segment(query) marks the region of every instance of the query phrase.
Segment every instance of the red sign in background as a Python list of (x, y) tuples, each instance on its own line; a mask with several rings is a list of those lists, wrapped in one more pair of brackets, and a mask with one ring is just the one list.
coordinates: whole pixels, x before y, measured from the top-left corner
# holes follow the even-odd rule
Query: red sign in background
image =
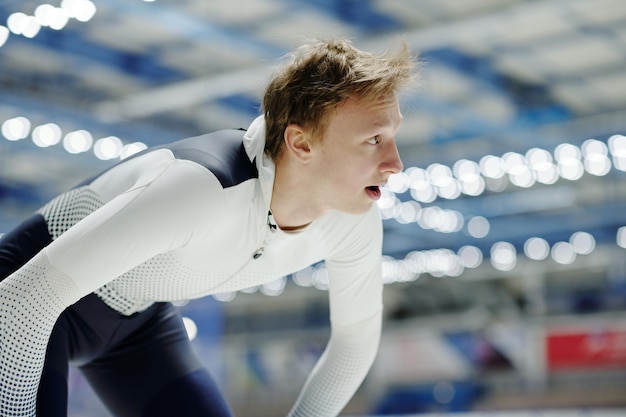
[(546, 357), (549, 370), (593, 368), (626, 367), (626, 331), (607, 330), (596, 332), (578, 332), (564, 333), (558, 332), (548, 333), (546, 340)]

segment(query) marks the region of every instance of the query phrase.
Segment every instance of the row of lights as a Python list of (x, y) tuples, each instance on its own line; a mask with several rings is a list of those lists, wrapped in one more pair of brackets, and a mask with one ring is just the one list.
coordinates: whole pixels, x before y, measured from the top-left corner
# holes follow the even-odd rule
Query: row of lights
[(62, 30), (68, 23), (71, 18), (81, 22), (86, 22), (92, 19), (97, 10), (95, 4), (89, 0), (62, 0), (60, 7), (56, 7), (49, 4), (42, 4), (37, 7), (32, 16), (21, 12), (12, 13), (7, 19), (6, 26), (0, 25), (0, 47), (5, 43), (8, 38), (9, 34), (19, 35), (29, 38), (34, 38), (40, 31), (42, 27), (47, 27), (54, 30)]
[[(481, 250), (474, 246), (468, 245), (460, 248), (457, 252), (447, 249), (440, 249), (410, 252), (402, 261), (386, 257), (383, 264), (383, 277), (386, 283), (414, 281), (422, 274), (426, 273), (437, 277), (450, 276), (455, 277), (464, 272), (465, 268), (476, 268), (483, 263), (484, 256)], [(530, 260), (541, 261), (550, 257), (554, 262), (564, 265), (573, 263), (579, 255), (589, 255), (597, 248), (595, 238), (587, 232), (578, 231), (571, 235), (569, 241), (558, 241), (551, 246), (545, 239), (538, 237), (532, 237), (526, 240), (523, 247), (524, 255)], [(505, 272), (513, 270), (516, 265), (518, 254), (513, 244), (509, 242), (501, 241), (493, 244), (490, 249), (490, 263), (497, 270)], [(626, 226), (618, 230), (616, 239), (619, 246), (626, 248)]]
[[(523, 188), (528, 188), (538, 183), (552, 185), (560, 178), (572, 181), (579, 180), (585, 172), (597, 176), (607, 175), (613, 167), (620, 171), (626, 171), (626, 135), (613, 135), (608, 139), (607, 144), (596, 139), (588, 139), (580, 147), (567, 143), (558, 145), (552, 153), (540, 148), (533, 148), (524, 154), (509, 152), (500, 157), (488, 155), (476, 162), (465, 159), (459, 160), (450, 167), (438, 163), (432, 164), (426, 168), (411, 167), (400, 173), (390, 176), (387, 186), (383, 190), (378, 203), (383, 219), (394, 219), (402, 224), (417, 223), (420, 227), (444, 233), (458, 232), (465, 226), (464, 216), (457, 211), (444, 209), (434, 206), (423, 208), (420, 203), (430, 203), (439, 198), (451, 200), (458, 198), (462, 195), (473, 196), (481, 195), (487, 189), (494, 192), (503, 191), (508, 182)], [(474, 237), (484, 237), (488, 231), (489, 225), (487, 220), (481, 217), (473, 217), (467, 225), (468, 233)], [(408, 191), (413, 199), (403, 202), (396, 196)]]
[(68, 153), (75, 154), (83, 153), (92, 150), (97, 159), (106, 160), (117, 158), (124, 159), (148, 147), (143, 142), (136, 142), (125, 144), (117, 136), (108, 136), (95, 140), (90, 132), (82, 129), (68, 132), (64, 136), (60, 127), (54, 123), (45, 123), (37, 126), (32, 129), (30, 120), (22, 116), (5, 120), (1, 127), (2, 134), (8, 141), (17, 141), (25, 139), (30, 136), (35, 145), (43, 148), (53, 146), (62, 142), (62, 146)]
[(507, 176), (511, 183), (519, 187), (528, 188), (537, 183), (552, 185), (560, 178), (574, 181), (580, 179), (585, 171), (592, 175), (603, 176), (608, 174), (613, 164), (616, 170), (626, 171), (626, 137), (622, 135), (613, 135), (608, 140), (608, 145), (596, 139), (587, 139), (580, 147), (567, 143), (559, 144), (552, 153), (542, 148), (532, 148), (525, 153), (507, 152), (501, 157), (486, 155), (477, 162), (465, 159), (459, 160), (451, 167), (438, 163), (431, 164), (425, 169), (414, 167), (409, 168), (403, 172), (390, 177), (388, 185), (389, 190), (394, 193), (402, 193), (409, 191), (415, 201), (426, 203), (433, 202), (436, 198), (453, 199), (459, 198), (463, 194), (470, 196), (478, 196), (488, 189), (492, 191), (501, 191), (506, 182), (498, 181)]
[[(402, 261), (383, 255), (382, 270), (384, 284), (415, 281), (424, 273), (437, 277), (455, 277), (461, 275), (466, 268), (472, 269), (480, 266), (485, 259), (481, 249), (467, 244), (455, 252), (448, 249), (439, 249), (410, 252)], [(564, 265), (573, 263), (579, 255), (589, 255), (596, 249), (596, 240), (590, 233), (579, 231), (572, 234), (568, 241), (561, 241), (550, 245), (544, 238), (534, 237), (527, 239), (523, 247), (523, 253), (529, 260), (542, 261), (550, 257), (554, 262)], [(314, 266), (310, 266), (291, 275), (292, 282), (301, 287), (314, 287), (320, 290), (329, 290), (329, 278), (325, 263)], [(518, 252), (510, 242), (500, 241), (490, 247), (490, 261), (492, 266), (499, 271), (506, 272), (513, 270), (517, 262)], [(244, 293), (261, 293), (270, 296), (278, 296), (284, 291), (287, 281), (285, 276), (274, 281), (240, 291)], [(237, 292), (232, 291), (213, 295), (216, 300), (230, 303), (236, 296)], [(616, 239), (618, 246), (626, 249), (626, 226), (618, 229)]]
[[(536, 148), (531, 149), (524, 155), (513, 152), (506, 153), (501, 157), (490, 155), (484, 156), (478, 163), (465, 159), (457, 161), (452, 168), (438, 163), (429, 165), (426, 169), (411, 167), (400, 173), (391, 175), (378, 203), (384, 218), (394, 218), (403, 223), (413, 222), (419, 220), (421, 209), (420, 203), (432, 203), (436, 198), (457, 199), (463, 194), (470, 196), (478, 196), (488, 189), (496, 192), (503, 191), (507, 175), (510, 182), (519, 187), (528, 188), (538, 182), (548, 185), (554, 184), (559, 178), (575, 181), (580, 179), (585, 171), (592, 175), (603, 176), (609, 173), (612, 166), (621, 171), (626, 171), (626, 135), (613, 135), (608, 140), (608, 145), (596, 139), (588, 139), (579, 147), (566, 143), (558, 145), (554, 152), (554, 158), (547, 150)], [(2, 134), (8, 141), (16, 141), (24, 139), (31, 135), (33, 141), (37, 146), (46, 147), (58, 144), (63, 136), (60, 127), (52, 122), (35, 127), (31, 133), (31, 121), (22, 115), (4, 121), (2, 125)], [(91, 134), (85, 130), (67, 133), (62, 143), (69, 153), (83, 153), (92, 149), (93, 141)], [(119, 157), (122, 147), (118, 140), (105, 141), (104, 156), (98, 149), (99, 159), (109, 159)], [(413, 200), (404, 205), (395, 195), (410, 191)]]

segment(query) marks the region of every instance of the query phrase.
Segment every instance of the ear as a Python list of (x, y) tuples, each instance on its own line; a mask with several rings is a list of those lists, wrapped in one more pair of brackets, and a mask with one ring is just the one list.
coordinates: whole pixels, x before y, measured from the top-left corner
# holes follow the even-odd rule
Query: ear
[(289, 124), (285, 130), (284, 138), (286, 149), (293, 156), (302, 163), (309, 163), (311, 156), (311, 150), (307, 131), (297, 124)]

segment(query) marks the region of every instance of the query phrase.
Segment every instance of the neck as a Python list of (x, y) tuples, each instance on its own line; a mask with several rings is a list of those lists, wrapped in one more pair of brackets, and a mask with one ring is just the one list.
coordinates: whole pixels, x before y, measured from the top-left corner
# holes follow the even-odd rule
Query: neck
[(306, 176), (302, 175), (290, 168), (289, 164), (285, 162), (285, 158), (281, 158), (276, 164), (276, 170), (270, 207), (272, 213), (277, 225), (283, 230), (288, 231), (293, 231), (304, 228), (324, 214), (324, 210), (317, 207), (311, 192), (312, 188), (310, 184), (307, 183)]

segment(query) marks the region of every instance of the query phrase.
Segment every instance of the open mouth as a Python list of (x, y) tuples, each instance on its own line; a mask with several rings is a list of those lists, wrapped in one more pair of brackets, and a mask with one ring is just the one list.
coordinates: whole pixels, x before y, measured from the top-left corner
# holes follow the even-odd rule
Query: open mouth
[(377, 186), (369, 186), (365, 188), (367, 193), (372, 199), (377, 200), (380, 198), (381, 194), (380, 188)]

